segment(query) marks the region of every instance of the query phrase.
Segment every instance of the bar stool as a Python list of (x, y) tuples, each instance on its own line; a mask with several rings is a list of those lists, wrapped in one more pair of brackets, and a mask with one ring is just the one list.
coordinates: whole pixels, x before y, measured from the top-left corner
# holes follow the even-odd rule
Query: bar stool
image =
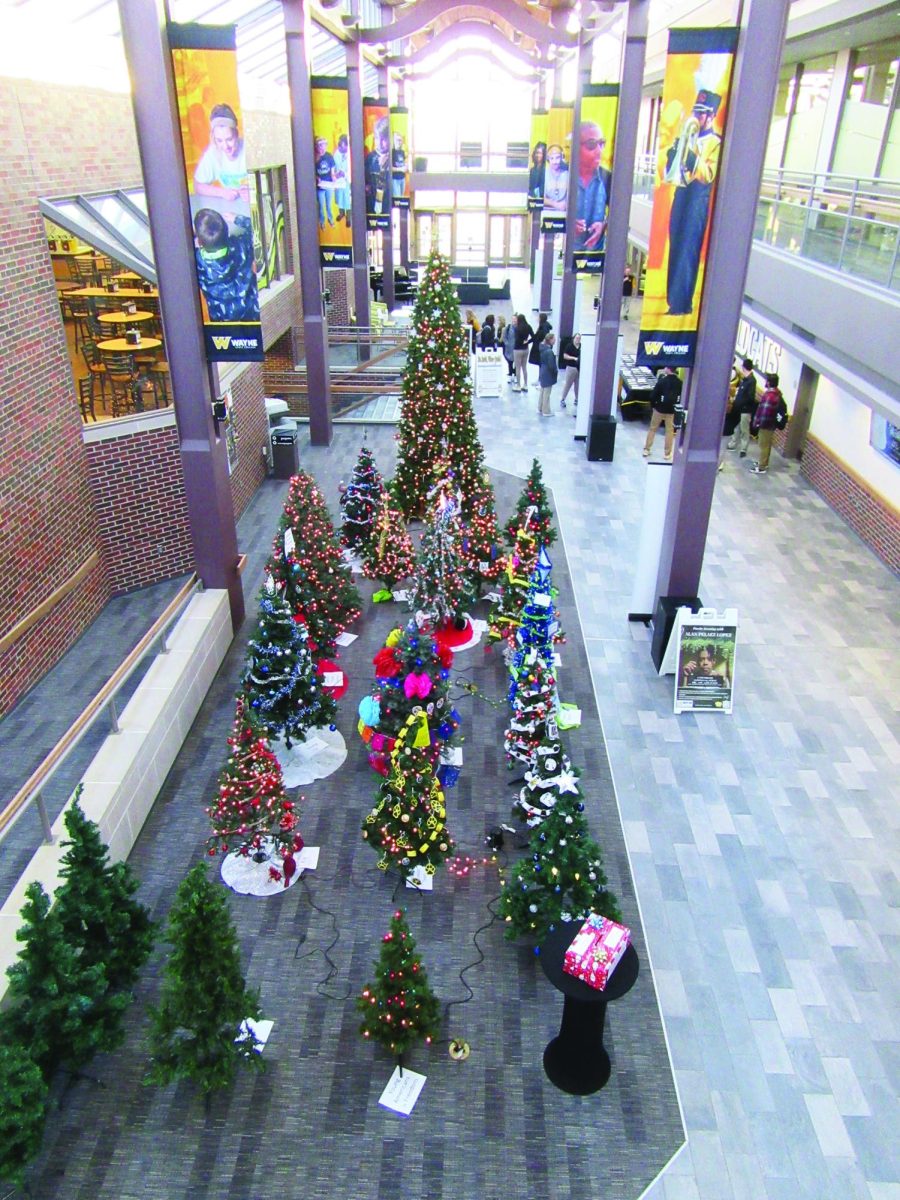
[(153, 389), (155, 407), (160, 407), (160, 394), (162, 399), (162, 407), (169, 406), (170, 401), (168, 393), (170, 374), (168, 361), (158, 360), (151, 368), (150, 373)]
[(91, 375), (77, 379), (79, 398), (79, 402), (82, 418), (86, 422), (89, 414), (91, 419), (95, 422), (97, 421), (94, 405), (94, 399), (93, 390), (95, 377)]

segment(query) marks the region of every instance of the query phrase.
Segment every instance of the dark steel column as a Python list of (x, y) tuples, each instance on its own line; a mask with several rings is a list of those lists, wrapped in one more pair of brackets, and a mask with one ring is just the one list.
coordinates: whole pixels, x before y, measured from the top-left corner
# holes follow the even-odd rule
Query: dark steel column
[[(388, 189), (387, 194), (389, 223), (388, 228), (381, 231), (382, 241), (383, 297), (390, 313), (396, 306), (394, 275), (393, 240), (392, 176), (389, 165), (388, 172)], [(379, 98), (384, 104), (388, 104), (388, 90), (387, 67), (381, 64), (377, 68)], [(393, 144), (390, 141), (389, 162)]]
[(568, 235), (574, 228), (577, 215), (580, 148), (579, 130), (581, 119), (581, 110), (584, 85), (590, 81), (594, 42), (586, 40), (585, 31), (581, 32), (582, 41), (579, 50), (569, 167), (569, 184), (567, 197), (566, 232), (563, 236), (564, 242), (564, 259), (559, 318), (558, 343), (575, 332), (574, 325), (577, 276), (570, 268), (571, 249)]
[(750, 0), (744, 10), (711, 231), (696, 356), (688, 387), (688, 421), (682, 444), (677, 448), (666, 516), (657, 586), (658, 595), (699, 596), (700, 579), (736, 337), (753, 234), (762, 171), (790, 0)]
[(332, 439), (331, 395), (327, 353), (327, 323), (323, 312), (318, 230), (318, 206), (316, 194), (314, 144), (308, 56), (310, 16), (302, 0), (282, 0), (286, 40), (287, 72), (291, 102), (291, 126), (295, 188), (295, 208), (298, 226), (300, 279), (301, 283), (311, 445), (328, 446)]
[[(365, 193), (365, 158), (363, 113), (361, 87), (361, 45), (357, 40), (346, 44), (346, 66), (348, 89), (350, 155), (351, 161), (351, 212), (354, 292), (357, 326), (368, 329), (370, 323), (369, 292), (369, 268), (368, 264)], [(363, 348), (363, 357), (368, 358), (368, 345)]]
[(132, 85), (134, 113), (161, 304), (161, 313), (172, 385), (195, 567), (206, 587), (228, 590), (233, 630), (239, 629), (244, 617), (243, 593), (237, 568), (239, 556), (224, 438), (218, 437), (211, 406), (212, 397), (202, 331), (202, 320), (195, 267), (193, 233), (163, 0), (120, 0), (119, 9), (123, 40)]
[(644, 70), (649, 6), (649, 0), (629, 0), (627, 24), (623, 49), (621, 77), (604, 270), (595, 339), (594, 388), (591, 404), (591, 417), (610, 417), (616, 390), (615, 370), (621, 307), (621, 294), (627, 248), (637, 135)]

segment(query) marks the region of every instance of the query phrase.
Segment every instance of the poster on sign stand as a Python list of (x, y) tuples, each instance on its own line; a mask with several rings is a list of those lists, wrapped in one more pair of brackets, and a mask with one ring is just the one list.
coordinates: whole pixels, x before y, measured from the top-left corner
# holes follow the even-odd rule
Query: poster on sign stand
[(728, 609), (721, 613), (711, 609), (702, 609), (696, 613), (681, 609), (669, 644), (675, 653), (675, 686), (674, 713), (705, 711), (732, 714), (738, 618), (736, 609)]

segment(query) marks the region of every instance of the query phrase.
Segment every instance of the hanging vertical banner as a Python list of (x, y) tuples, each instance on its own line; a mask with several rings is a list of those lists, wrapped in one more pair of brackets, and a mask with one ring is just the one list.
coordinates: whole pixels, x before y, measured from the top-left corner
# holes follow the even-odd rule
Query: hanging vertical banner
[(670, 29), (658, 138), (657, 184), (654, 195), (642, 316), (636, 360), (639, 365), (683, 367), (693, 365), (710, 226), (738, 32), (736, 28)]
[(365, 187), (367, 226), (368, 230), (389, 229), (392, 188), (390, 142), (390, 123), (387, 105), (377, 100), (363, 98), (363, 107), (365, 158)]
[(195, 245), (195, 259), (203, 318), (206, 355), (209, 361), (260, 361), (264, 358), (250, 202), (250, 181), (247, 174), (235, 50), (234, 26), (168, 25), (168, 30)]
[(409, 112), (407, 108), (398, 106), (390, 108), (390, 121), (392, 198), (393, 208), (410, 209), (410, 199), (409, 172), (410, 167), (409, 148)]
[(619, 94), (619, 84), (587, 84), (583, 89), (579, 128), (572, 134), (572, 158), (578, 191), (575, 227), (568, 232), (569, 269), (579, 273), (601, 274), (603, 270), (605, 255), (605, 244)]
[(320, 260), (323, 267), (352, 267), (352, 238), (350, 204), (349, 147), (348, 135), (349, 119), (347, 83), (343, 77), (315, 76), (310, 78), (319, 230)]
[(573, 117), (573, 104), (552, 105), (547, 118), (547, 158), (545, 174), (543, 212), (541, 226), (543, 232), (565, 232), (568, 190), (570, 179), (570, 166)]
[(531, 163), (528, 179), (528, 191), (527, 206), (529, 211), (543, 210), (546, 161), (548, 119), (549, 115), (546, 110), (533, 110), (531, 117)]

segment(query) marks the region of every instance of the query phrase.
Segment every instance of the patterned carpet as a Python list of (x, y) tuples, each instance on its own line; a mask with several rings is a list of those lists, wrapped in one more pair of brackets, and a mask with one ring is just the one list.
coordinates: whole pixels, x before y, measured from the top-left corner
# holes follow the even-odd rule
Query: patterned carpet
[[(258, 900), (229, 894), (249, 980), (261, 989), (264, 1014), (275, 1021), (262, 1075), (242, 1074), (234, 1090), (214, 1098), (209, 1113), (188, 1085), (163, 1089), (144, 1087), (146, 1007), (157, 995), (162, 953), (157, 951), (142, 981), (123, 1050), (92, 1064), (100, 1084), (82, 1079), (67, 1091), (48, 1123), (44, 1149), (33, 1173), (33, 1194), (42, 1198), (156, 1198), (381, 1197), (437, 1200), (515, 1197), (630, 1200), (646, 1189), (683, 1140), (683, 1132), (565, 556), (558, 543), (552, 558), (567, 643), (562, 648), (560, 695), (583, 709), (583, 725), (569, 735), (569, 750), (581, 776), (590, 826), (603, 848), (608, 875), (633, 933), (642, 968), (636, 987), (608, 1011), (605, 1041), (614, 1065), (610, 1084), (594, 1097), (576, 1098), (557, 1091), (544, 1076), (541, 1052), (558, 1030), (563, 1000), (546, 979), (529, 945), (508, 942), (488, 906), (499, 891), (498, 865), (481, 866), (464, 880), (439, 871), (432, 895), (410, 893), (380, 873), (359, 829), (378, 787), (355, 731), (357, 702), (372, 682), (371, 658), (401, 610), (367, 602), (356, 626), (359, 638), (339, 659), (352, 680), (337, 721), (350, 751), (339, 773), (304, 789), (300, 826), (308, 844), (322, 846), (318, 869), (283, 895)], [(145, 902), (163, 919), (179, 881), (200, 856), (208, 829), (204, 808), (214, 793), (253, 611), (251, 594), (248, 619), (220, 672), (131, 857)], [(376, 1102), (394, 1067), (386, 1053), (361, 1039), (353, 1001), (371, 973), (394, 903), (403, 905), (433, 986), (448, 1011), (440, 1045), (414, 1050), (408, 1064), (429, 1078), (409, 1121), (387, 1112)], [(460, 783), (447, 793), (448, 824), (460, 852), (482, 857), (485, 831), (508, 817), (513, 792), (501, 749), (506, 712), (458, 689), (465, 757)], [(287, 485), (268, 480), (241, 521), (240, 546), (250, 555), (244, 586), (254, 593)], [(360, 430), (341, 427), (328, 450), (304, 450), (302, 466), (316, 475), (335, 511), (338, 479), (349, 477), (360, 443)], [(500, 700), (506, 692), (501, 657), (478, 647), (457, 655), (455, 674)], [(391, 474), (394, 431), (380, 426), (367, 434), (383, 473)], [(495, 471), (498, 512), (505, 519), (520, 491), (521, 480)], [(473, 1047), (469, 1061), (455, 1064), (447, 1055), (446, 1039), (462, 1035)]]

